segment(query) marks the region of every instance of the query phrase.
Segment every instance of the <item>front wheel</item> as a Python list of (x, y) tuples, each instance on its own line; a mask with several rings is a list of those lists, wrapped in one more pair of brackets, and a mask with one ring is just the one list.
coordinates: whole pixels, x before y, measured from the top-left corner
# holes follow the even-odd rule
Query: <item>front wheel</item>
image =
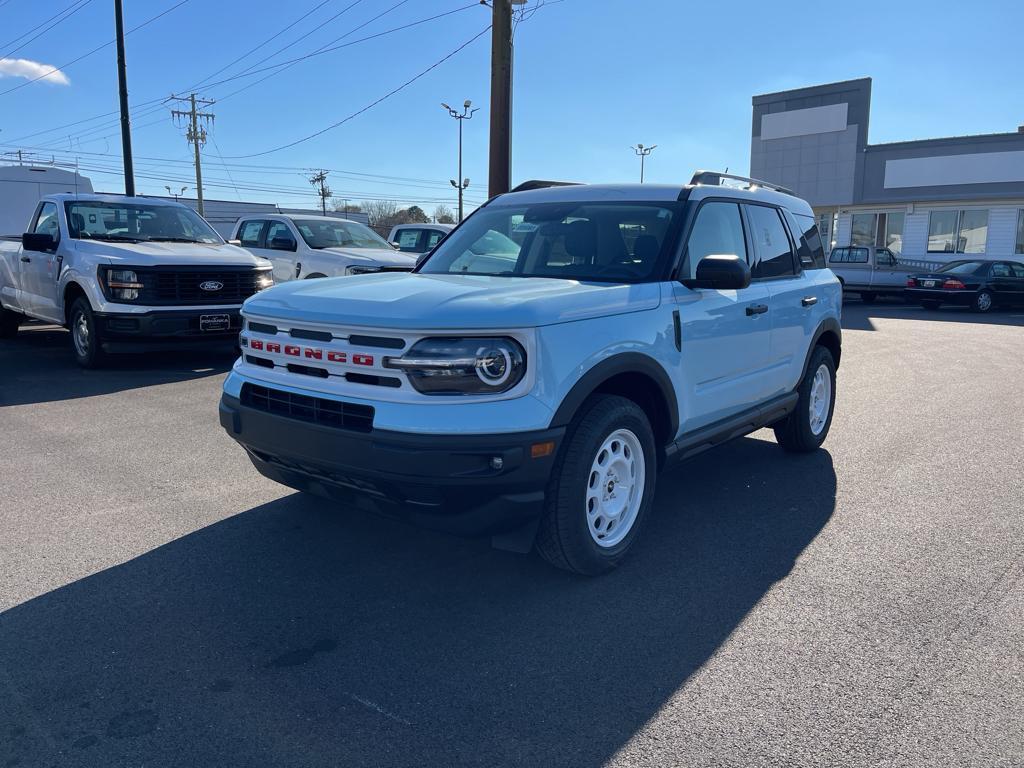
[(13, 338), (17, 335), (19, 327), (24, 318), (21, 314), (4, 308), (0, 308), (0, 338), (8, 339)]
[(982, 289), (973, 299), (971, 305), (972, 310), (979, 313), (987, 313), (991, 311), (994, 305), (992, 293), (986, 289)]
[(97, 324), (89, 302), (85, 297), (80, 296), (72, 303), (69, 315), (69, 329), (71, 333), (72, 349), (77, 363), (84, 368), (97, 368), (104, 362), (105, 357), (101, 347)]
[(836, 389), (836, 377), (834, 361), (829, 350), (822, 346), (817, 346), (812, 354), (806, 373), (797, 388), (798, 400), (794, 411), (781, 422), (774, 426), (775, 437), (781, 447), (790, 452), (809, 452), (817, 449), (824, 441), (830, 428), (834, 407), (834, 396)]
[(635, 541), (654, 497), (657, 465), (653, 432), (644, 411), (630, 399), (612, 395), (599, 395), (588, 401), (569, 429), (545, 496), (545, 509), (536, 540), (536, 549), (543, 558), (556, 567), (586, 575), (596, 575), (617, 567)]

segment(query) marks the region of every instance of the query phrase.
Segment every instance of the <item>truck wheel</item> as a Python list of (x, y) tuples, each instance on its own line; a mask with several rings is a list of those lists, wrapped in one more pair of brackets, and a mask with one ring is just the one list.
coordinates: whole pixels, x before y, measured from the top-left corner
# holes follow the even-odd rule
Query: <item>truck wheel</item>
[(987, 313), (991, 311), (994, 305), (992, 293), (988, 289), (983, 289), (975, 296), (971, 303), (971, 308), (974, 312), (983, 313)]
[(644, 411), (631, 400), (615, 395), (599, 395), (588, 401), (570, 427), (545, 495), (545, 509), (536, 540), (536, 548), (542, 557), (556, 567), (586, 575), (597, 575), (617, 566), (636, 539), (654, 497), (657, 465), (653, 432)]
[(823, 442), (829, 430), (833, 414), (836, 385), (835, 365), (831, 353), (824, 346), (816, 346), (805, 374), (797, 388), (798, 400), (795, 410), (785, 419), (774, 426), (775, 437), (780, 446), (789, 452), (808, 452), (816, 450)]
[(866, 304), (873, 304), (877, 298), (875, 293), (871, 292), (861, 292), (860, 295), (861, 301)]
[(85, 297), (80, 296), (72, 303), (69, 315), (69, 326), (72, 342), (72, 348), (77, 363), (84, 368), (96, 368), (103, 364), (105, 357), (100, 345), (100, 340), (96, 321), (89, 303)]
[(21, 314), (4, 308), (0, 308), (0, 338), (8, 339), (13, 338), (17, 335), (19, 327), (24, 318)]

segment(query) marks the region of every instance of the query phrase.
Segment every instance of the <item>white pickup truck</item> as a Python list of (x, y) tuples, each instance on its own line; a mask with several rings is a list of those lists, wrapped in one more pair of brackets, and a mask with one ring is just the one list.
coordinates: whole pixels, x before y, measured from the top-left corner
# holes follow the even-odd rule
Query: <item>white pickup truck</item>
[(279, 283), (297, 279), (330, 277), (393, 271), (410, 272), (416, 264), (416, 254), (401, 253), (367, 226), (353, 221), (323, 216), (273, 214), (240, 218), (236, 225), (230, 241), (273, 263), (275, 282)]
[(12, 338), (27, 317), (69, 327), (76, 361), (84, 367), (100, 366), (108, 352), (233, 343), (241, 327), (239, 311), (243, 301), (273, 283), (270, 263), (226, 242), (196, 213), (182, 204), (145, 198), (107, 195), (58, 194), (45, 196), (38, 204), (23, 236), (0, 238), (0, 337)]

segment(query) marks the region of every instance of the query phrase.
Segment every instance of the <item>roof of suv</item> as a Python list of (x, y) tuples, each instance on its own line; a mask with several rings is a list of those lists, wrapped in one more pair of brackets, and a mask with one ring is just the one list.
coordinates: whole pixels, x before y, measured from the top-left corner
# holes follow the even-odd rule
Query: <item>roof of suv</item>
[(725, 197), (739, 200), (767, 202), (806, 215), (813, 215), (813, 211), (807, 202), (800, 198), (763, 187), (756, 187), (748, 189), (725, 185), (698, 184), (694, 185), (634, 184), (572, 184), (546, 187), (506, 193), (497, 198), (501, 204), (528, 204), (552, 202), (668, 202), (683, 199), (699, 200), (708, 197)]

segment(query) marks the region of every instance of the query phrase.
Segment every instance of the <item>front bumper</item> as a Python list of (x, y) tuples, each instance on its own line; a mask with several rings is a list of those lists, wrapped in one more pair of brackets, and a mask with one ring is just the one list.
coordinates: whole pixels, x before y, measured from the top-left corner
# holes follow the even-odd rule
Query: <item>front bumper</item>
[[(501, 534), (520, 528), (540, 516), (546, 486), (565, 430), (561, 428), (540, 431), (490, 435), (427, 435), (378, 430), (363, 432), (311, 423), (249, 407), (233, 396), (224, 393), (219, 408), (221, 425), (247, 452), (257, 470), (266, 477), (293, 488), (401, 518), (423, 526), (466, 535)], [(541, 458), (531, 458), (531, 445), (554, 441), (556, 450)]]
[(946, 304), (961, 305), (965, 306), (970, 305), (977, 294), (977, 291), (969, 290), (950, 290), (915, 288), (906, 288), (904, 294), (907, 302), (937, 301)]
[[(238, 307), (228, 309), (220, 308), (177, 310), (162, 310), (139, 313), (95, 313), (103, 348), (107, 351), (141, 351), (164, 345), (170, 345), (177, 349), (231, 343), (236, 343), (241, 327), (241, 318)], [(200, 317), (206, 315), (228, 316), (228, 327), (222, 330), (202, 330)]]

